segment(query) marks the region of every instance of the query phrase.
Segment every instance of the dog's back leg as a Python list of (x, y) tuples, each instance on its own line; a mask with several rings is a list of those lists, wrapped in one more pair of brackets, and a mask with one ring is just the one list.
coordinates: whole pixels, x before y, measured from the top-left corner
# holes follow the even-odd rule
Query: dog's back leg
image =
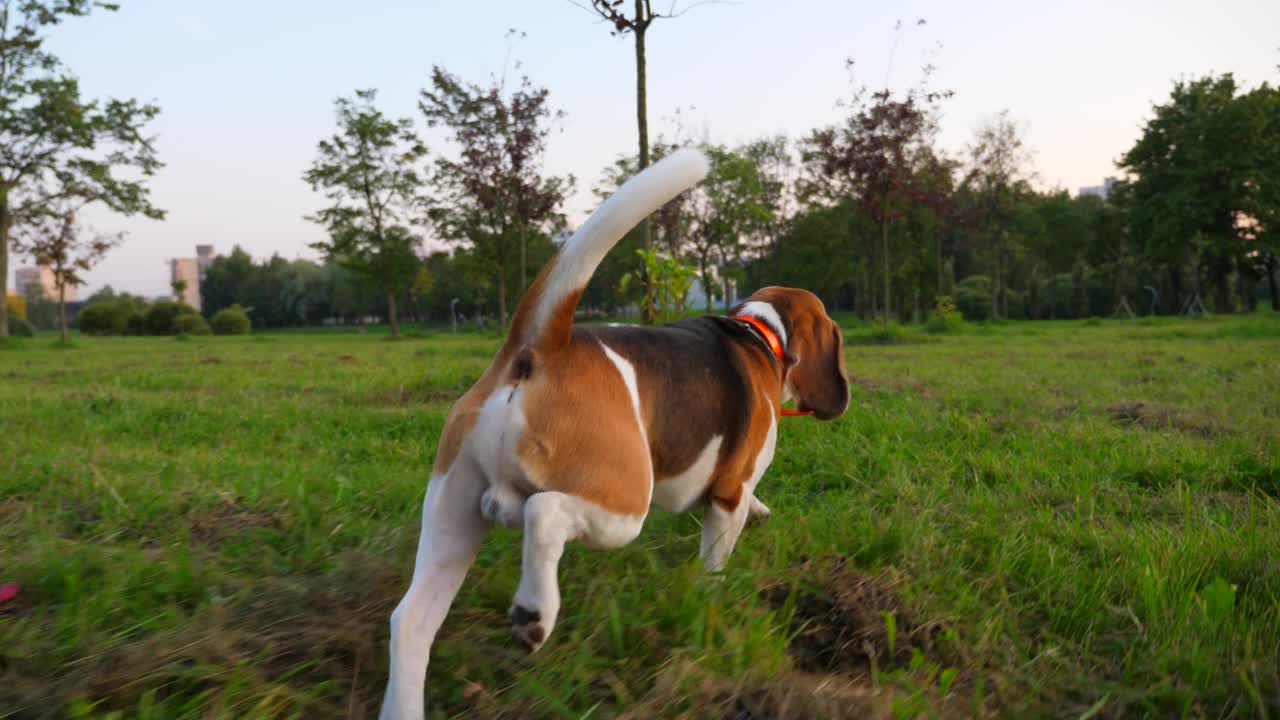
[(513, 633), (532, 651), (539, 649), (546, 640), (554, 626), (560, 609), (560, 595), (558, 583), (558, 567), (566, 542), (578, 539), (595, 548), (606, 549), (619, 547), (632, 541), (640, 532), (645, 515), (632, 515), (610, 512), (587, 500), (563, 492), (542, 492), (530, 496), (524, 506), (525, 514), (521, 580), (510, 611)]
[(429, 483), (423, 505), (422, 524), (413, 577), (409, 588), (391, 616), (391, 661), (390, 676), (380, 717), (384, 720), (419, 720), (424, 717), (424, 683), (432, 642), (490, 526), (480, 513), (480, 498), (488, 483), (471, 460), (463, 456), (445, 474), (433, 477)]

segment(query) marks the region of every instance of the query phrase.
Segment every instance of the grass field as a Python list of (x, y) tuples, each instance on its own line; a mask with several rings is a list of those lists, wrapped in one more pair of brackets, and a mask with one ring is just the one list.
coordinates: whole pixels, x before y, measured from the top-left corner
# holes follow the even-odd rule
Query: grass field
[[(722, 581), (711, 581), (698, 570), (698, 518), (654, 513), (636, 543), (608, 554), (571, 546), (561, 567), (564, 610), (548, 646), (529, 657), (509, 638), (506, 611), (518, 581), (519, 535), (497, 529), (483, 550), (438, 638), (428, 679), (429, 717), (596, 718), (1015, 717), (1280, 717), (1280, 318), (1256, 317), (1192, 321), (1016, 323), (933, 337), (907, 330), (887, 345), (850, 320), (846, 358), (854, 383), (850, 413), (834, 424), (791, 418), (781, 428), (778, 453), (758, 492), (774, 516), (747, 529)], [(79, 339), (67, 350), (43, 336), (0, 351), (0, 580), (21, 583), (21, 595), (0, 607), (0, 717), (364, 717), (375, 712), (386, 673), (387, 617), (409, 579), (425, 482), (449, 403), (480, 374), (498, 343), (496, 337), (440, 334), (394, 343), (369, 335), (327, 333), (221, 338)]]

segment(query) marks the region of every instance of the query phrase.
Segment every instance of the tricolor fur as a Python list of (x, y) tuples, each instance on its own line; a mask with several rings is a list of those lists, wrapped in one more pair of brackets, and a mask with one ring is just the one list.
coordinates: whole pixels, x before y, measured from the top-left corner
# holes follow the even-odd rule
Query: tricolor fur
[(444, 428), (424, 503), (421, 533), (412, 584), (392, 616), (390, 679), (382, 711), (383, 718), (423, 718), (424, 678), (432, 641), (492, 521), (524, 530), (521, 577), (510, 612), (515, 636), (535, 651), (549, 638), (561, 607), (556, 569), (565, 544), (572, 539), (605, 549), (626, 544), (638, 535), (651, 504), (676, 512), (700, 508), (703, 513), (702, 557), (709, 571), (722, 569), (750, 513), (769, 514), (753, 493), (773, 456), (781, 404), (791, 399), (823, 420), (840, 416), (849, 402), (839, 331), (815, 296), (802, 290), (766, 287), (735, 311), (755, 317), (778, 335), (787, 351), (779, 358), (753, 327), (730, 317), (703, 317), (656, 328), (613, 326), (574, 327), (573, 316), (581, 294), (604, 255), (634, 225), (706, 175), (706, 159), (695, 150), (681, 150), (632, 179), (594, 213), (535, 280), (518, 307), (508, 338), (481, 379), (455, 405)]

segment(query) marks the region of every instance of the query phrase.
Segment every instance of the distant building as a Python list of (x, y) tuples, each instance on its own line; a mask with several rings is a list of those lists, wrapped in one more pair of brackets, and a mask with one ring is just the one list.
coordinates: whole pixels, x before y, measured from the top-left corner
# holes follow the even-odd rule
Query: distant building
[[(692, 284), (686, 296), (686, 307), (691, 310), (704, 311), (707, 305), (708, 295), (700, 276)], [(713, 280), (715, 286), (711, 290), (710, 297), (714, 311), (722, 309), (726, 306), (723, 290), (723, 284), (717, 280)], [(727, 305), (731, 307), (738, 303), (736, 281), (729, 280), (729, 299)]]
[(171, 284), (181, 281), (186, 285), (181, 291), (175, 294), (175, 298), (200, 311), (200, 273), (197, 260), (193, 258), (180, 258), (171, 260)]
[[(20, 268), (15, 271), (15, 289), (19, 295), (26, 296), (36, 293), (45, 300), (58, 301), (58, 291), (53, 270), (47, 266), (41, 266)], [(74, 285), (68, 285), (65, 290), (65, 301), (73, 302), (78, 300), (78, 288)]]
[(196, 258), (178, 258), (170, 260), (171, 274), (171, 284), (181, 281), (186, 284), (181, 293), (174, 296), (179, 300), (191, 306), (197, 310), (201, 310), (201, 295), (200, 288), (202, 276), (216, 256), (212, 245), (196, 245)]
[(199, 271), (202, 275), (213, 261), (215, 257), (213, 245), (196, 245), (196, 252), (197, 256), (196, 260)]
[(1079, 188), (1078, 192), (1078, 196), (1095, 196), (1100, 198), (1105, 201), (1109, 200), (1117, 178), (1111, 177), (1104, 178), (1104, 184), (1097, 186), (1088, 186)]

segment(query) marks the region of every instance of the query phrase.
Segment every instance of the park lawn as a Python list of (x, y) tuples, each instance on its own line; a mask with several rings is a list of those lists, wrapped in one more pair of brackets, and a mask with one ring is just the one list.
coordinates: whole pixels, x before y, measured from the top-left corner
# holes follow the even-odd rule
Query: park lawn
[[(749, 527), (719, 582), (698, 570), (698, 518), (654, 512), (637, 542), (607, 554), (571, 545), (562, 562), (563, 616), (545, 648), (529, 657), (509, 639), (506, 612), (518, 580), (519, 535), (498, 529), (485, 546), (437, 640), (428, 677), (428, 717), (772, 718), (909, 716), (1276, 717), (1280, 709), (1280, 319), (1273, 316), (1187, 320), (1009, 323), (935, 336), (908, 329), (885, 336), (846, 320), (852, 405), (837, 423), (788, 418), (759, 494), (773, 508), (773, 519)], [(0, 717), (363, 717), (375, 713), (386, 671), (387, 618), (410, 576), (424, 485), (449, 404), (481, 373), (499, 342), (495, 336), (443, 333), (391, 343), (373, 335), (281, 333), (245, 337), (76, 339), (68, 350), (41, 336), (0, 350), (0, 580), (21, 583), (19, 598), (0, 606)]]

